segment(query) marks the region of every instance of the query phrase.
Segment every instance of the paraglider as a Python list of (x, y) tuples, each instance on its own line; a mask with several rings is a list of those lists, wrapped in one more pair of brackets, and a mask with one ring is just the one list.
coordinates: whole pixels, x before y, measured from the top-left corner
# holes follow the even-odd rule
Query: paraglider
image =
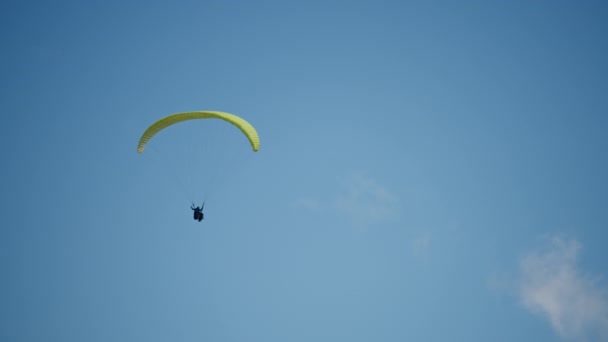
[[(157, 121), (148, 127), (144, 132), (140, 138), (137, 147), (137, 153), (142, 154), (150, 140), (160, 131), (172, 125), (185, 121), (197, 119), (219, 119), (227, 122), (238, 128), (245, 136), (248, 140), (254, 152), (258, 151), (260, 144), (258, 133), (250, 123), (243, 119), (235, 115), (229, 113), (216, 111), (196, 111), (192, 112), (187, 112), (172, 114)], [(204, 201), (202, 207), (195, 207), (192, 203), (191, 208), (194, 212), (194, 220), (201, 222), (204, 218), (203, 210), (204, 206)]]
[(223, 112), (213, 111), (199, 111), (195, 112), (187, 112), (170, 115), (154, 123), (142, 134), (137, 147), (137, 152), (142, 154), (150, 139), (160, 131), (174, 124), (184, 121), (196, 119), (204, 119), (217, 118), (228, 122), (240, 129), (250, 142), (254, 152), (258, 151), (260, 143), (258, 134), (254, 127), (249, 123), (243, 119), (235, 115)]
[(201, 221), (204, 219), (204, 215), (203, 211), (205, 202), (204, 204), (204, 201), (201, 207), (194, 207), (194, 204), (191, 205), (191, 208), (194, 212), (194, 220)]

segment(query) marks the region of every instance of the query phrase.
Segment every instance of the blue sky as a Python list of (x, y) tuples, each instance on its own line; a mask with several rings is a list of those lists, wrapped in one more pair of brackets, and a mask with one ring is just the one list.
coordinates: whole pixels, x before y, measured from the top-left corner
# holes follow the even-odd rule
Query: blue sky
[[(608, 341), (607, 223), (608, 61), (608, 5), (599, 1), (410, 2), (402, 1), (311, 1), (109, 1), (3, 2), (0, 8), (0, 108), (6, 120), (0, 135), (2, 158), (2, 228), (0, 232), (0, 339), (8, 341), (513, 341)], [(203, 109), (226, 111), (244, 117), (256, 127), (262, 140), (259, 153), (252, 153), (246, 140), (231, 126), (201, 121), (172, 127), (155, 138), (142, 156), (135, 152), (139, 136), (154, 121), (171, 113)], [(190, 201), (206, 201), (204, 222), (193, 222)]]

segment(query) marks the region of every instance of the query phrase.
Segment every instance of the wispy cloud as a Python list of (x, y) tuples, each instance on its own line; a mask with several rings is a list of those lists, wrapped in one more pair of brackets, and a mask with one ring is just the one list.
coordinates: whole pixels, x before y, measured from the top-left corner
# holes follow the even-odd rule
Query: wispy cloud
[(412, 249), (414, 256), (418, 257), (422, 257), (426, 256), (427, 253), (431, 242), (431, 236), (429, 233), (425, 233), (415, 238), (412, 243)]
[(357, 173), (339, 180), (337, 192), (324, 198), (312, 197), (301, 197), (290, 203), (293, 208), (305, 210), (309, 212), (328, 214), (336, 213), (350, 220), (357, 226), (364, 227), (398, 218), (399, 211), (399, 199), (378, 181), (361, 173)]
[(580, 339), (603, 340), (608, 341), (608, 304), (607, 289), (600, 286), (597, 280), (583, 273), (578, 269), (577, 260), (581, 245), (577, 240), (568, 240), (558, 237), (552, 237), (548, 249), (532, 253), (522, 258), (520, 262), (521, 279), (518, 288), (518, 293), (523, 304), (527, 309), (548, 319), (552, 327), (563, 339)]
[(321, 206), (321, 204), (319, 200), (311, 198), (300, 198), (293, 202), (293, 206), (298, 209), (303, 209), (313, 211), (319, 210)]
[(334, 202), (336, 209), (352, 218), (354, 221), (365, 225), (377, 223), (387, 220), (396, 218), (398, 215), (398, 210), (399, 202), (398, 198), (375, 180), (361, 174), (357, 174), (347, 178), (343, 182), (343, 189)]

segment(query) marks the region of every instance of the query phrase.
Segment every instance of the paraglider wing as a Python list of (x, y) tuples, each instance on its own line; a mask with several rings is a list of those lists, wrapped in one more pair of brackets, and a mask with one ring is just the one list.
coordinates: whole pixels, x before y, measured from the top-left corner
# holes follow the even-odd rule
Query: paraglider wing
[(196, 111), (194, 112), (188, 112), (173, 114), (166, 117), (154, 123), (144, 132), (139, 141), (137, 148), (137, 153), (143, 153), (146, 146), (153, 136), (157, 134), (160, 131), (174, 124), (184, 121), (196, 119), (206, 119), (215, 118), (224, 120), (239, 128), (249, 141), (252, 147), (254, 152), (258, 151), (260, 143), (258, 134), (254, 127), (249, 123), (243, 119), (235, 115), (223, 112), (215, 111)]

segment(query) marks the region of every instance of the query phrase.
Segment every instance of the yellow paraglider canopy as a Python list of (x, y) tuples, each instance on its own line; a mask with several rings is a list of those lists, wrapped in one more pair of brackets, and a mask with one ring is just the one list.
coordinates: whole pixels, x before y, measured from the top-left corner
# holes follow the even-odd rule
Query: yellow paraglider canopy
[(207, 119), (212, 118), (221, 119), (230, 123), (240, 129), (250, 142), (254, 152), (258, 151), (260, 143), (258, 134), (254, 127), (245, 120), (235, 115), (223, 112), (215, 111), (196, 111), (194, 112), (188, 112), (173, 114), (166, 117), (154, 123), (144, 132), (139, 141), (137, 148), (137, 153), (142, 153), (144, 150), (148, 142), (160, 131), (174, 124), (184, 121), (196, 119)]

